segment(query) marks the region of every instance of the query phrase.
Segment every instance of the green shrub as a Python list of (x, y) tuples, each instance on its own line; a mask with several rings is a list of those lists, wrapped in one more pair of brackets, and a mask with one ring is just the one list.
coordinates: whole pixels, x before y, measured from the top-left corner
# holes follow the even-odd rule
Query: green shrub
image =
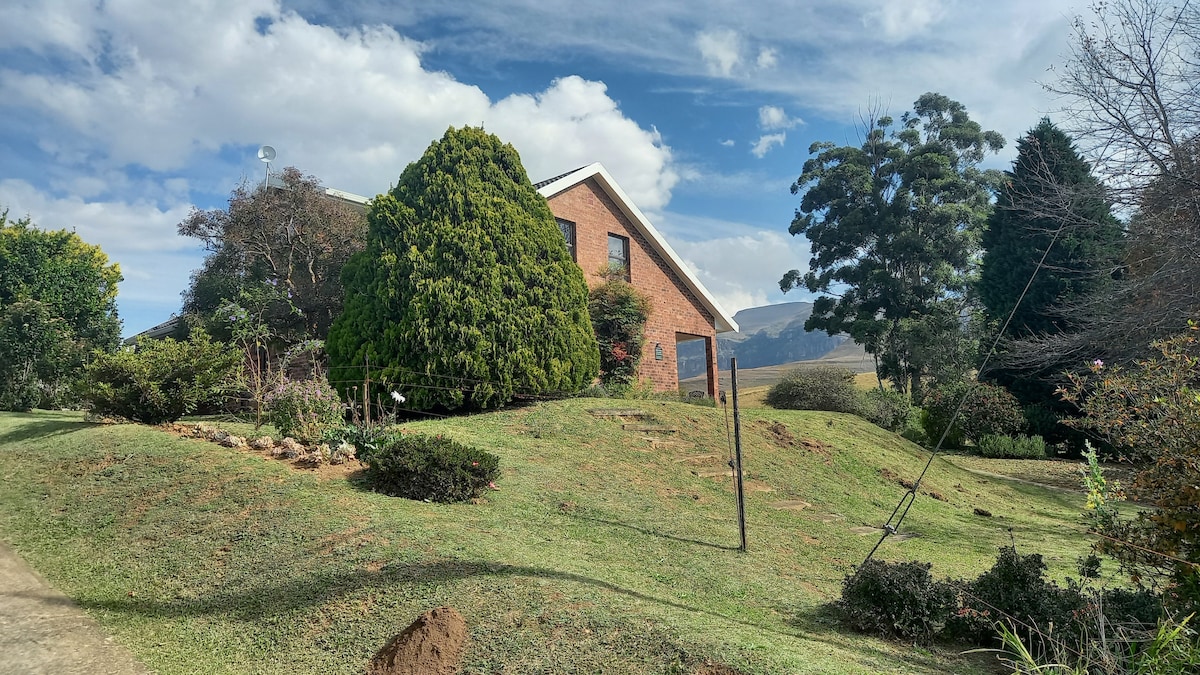
[(267, 407), (269, 421), (283, 435), (290, 436), (303, 443), (315, 443), (323, 439), (328, 432), (344, 424), (345, 407), (336, 391), (325, 380), (295, 380), (285, 379), (267, 394), (264, 401)]
[(202, 405), (217, 404), (227, 396), (239, 365), (240, 353), (223, 343), (214, 341), (202, 330), (196, 329), (185, 342), (167, 338), (159, 340), (139, 340), (136, 350), (107, 354), (97, 353), (95, 359), (87, 368), (88, 390), (87, 398), (93, 415), (119, 417), (149, 424), (156, 424), (176, 420), (185, 415), (195, 413)]
[(934, 580), (930, 574), (931, 564), (918, 562), (896, 563), (870, 560), (844, 580), (841, 598), (837, 604), (844, 620), (850, 627), (863, 632), (929, 643), (935, 634), (941, 631), (957, 605), (955, 590), (951, 584)]
[(1046, 445), (1041, 436), (1031, 436), (1019, 435), (1015, 437), (992, 434), (987, 434), (980, 439), (976, 449), (981, 456), (992, 458), (1041, 459), (1046, 458)]
[(588, 288), (583, 271), (573, 259), (552, 211), (528, 178), (515, 148), (479, 128), (450, 129), (416, 161), (406, 167), (390, 192), (371, 200), (366, 250), (353, 256), (343, 268), (344, 310), (330, 328), (326, 344), (332, 379), (347, 397), (369, 359), (373, 382), (368, 401), (388, 396), (383, 384), (407, 392), (407, 410), (487, 410), (505, 406), (517, 396), (553, 395), (578, 392), (594, 380), (599, 371), (599, 352), (588, 310)]
[(884, 390), (873, 388), (862, 395), (863, 403), (862, 415), (865, 419), (882, 428), (893, 432), (900, 433), (907, 429), (915, 417), (915, 410), (906, 394), (892, 390)]
[(794, 370), (769, 389), (764, 399), (766, 404), (777, 409), (810, 410), (859, 414), (864, 410), (863, 394), (854, 387), (855, 374), (848, 369), (830, 366), (811, 367)]
[(375, 449), (360, 449), (359, 458), (367, 464), (366, 478), (374, 489), (389, 495), (446, 503), (466, 501), (477, 496), (499, 476), (499, 458), (492, 454), (454, 441), (440, 435), (401, 434), (392, 437)]
[(606, 281), (590, 291), (588, 309), (599, 347), (600, 361), (600, 383), (609, 391), (619, 394), (637, 384), (637, 373), (644, 345), (644, 330), (650, 311), (649, 298), (622, 279), (607, 275)]
[(1019, 403), (1013, 395), (1001, 387), (986, 383), (962, 381), (938, 387), (929, 392), (923, 402), (921, 423), (931, 443), (935, 443), (942, 437), (956, 408), (962, 399), (962, 409), (946, 436), (944, 447), (952, 448), (961, 446), (964, 439), (977, 443), (987, 434), (1010, 435), (1020, 432), (1025, 424)]
[(395, 425), (378, 423), (356, 423), (327, 429), (320, 440), (332, 447), (336, 447), (342, 443), (348, 443), (356, 447), (356, 457), (363, 460), (372, 453), (399, 438), (399, 433)]
[[(1044, 631), (1052, 626), (1059, 637), (1069, 637), (1073, 623), (1076, 631), (1080, 628), (1075, 621), (1086, 603), (1077, 586), (1063, 588), (1045, 578), (1046, 564), (1040, 554), (1021, 555), (1012, 547), (1002, 547), (994, 565), (973, 581), (962, 584), (962, 610), (953, 617), (948, 626), (948, 634), (985, 646), (996, 638), (995, 623), (1001, 620), (1020, 622), (1017, 627), (1023, 635), (1032, 626)], [(1051, 647), (1044, 637), (1034, 634), (1032, 640), (1043, 648)]]

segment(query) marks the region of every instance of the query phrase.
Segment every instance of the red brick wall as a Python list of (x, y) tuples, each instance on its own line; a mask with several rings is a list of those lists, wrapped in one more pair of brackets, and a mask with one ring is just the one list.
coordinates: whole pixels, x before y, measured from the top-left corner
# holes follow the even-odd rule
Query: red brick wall
[[(706, 337), (709, 345), (710, 396), (715, 392), (715, 332), (713, 318), (622, 212), (616, 204), (592, 178), (550, 198), (548, 202), (555, 216), (576, 223), (576, 256), (590, 287), (602, 282), (599, 272), (608, 266), (608, 233), (628, 237), (630, 244), (630, 282), (650, 298), (651, 311), (646, 328), (646, 341), (639, 372), (640, 377), (651, 382), (656, 391), (674, 391), (678, 389), (678, 371), (676, 357), (677, 333)], [(661, 345), (664, 360), (655, 360), (655, 344)]]

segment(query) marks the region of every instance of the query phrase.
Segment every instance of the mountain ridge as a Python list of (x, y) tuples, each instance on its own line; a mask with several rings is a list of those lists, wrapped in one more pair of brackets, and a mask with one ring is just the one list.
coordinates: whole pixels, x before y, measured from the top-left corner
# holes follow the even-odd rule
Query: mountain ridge
[[(809, 302), (789, 302), (740, 310), (733, 317), (740, 327), (739, 332), (717, 335), (717, 356), (719, 364), (727, 364), (730, 357), (737, 357), (739, 368), (751, 368), (817, 359), (832, 351), (848, 339), (844, 335), (831, 336), (819, 331), (809, 332), (804, 330), (804, 323), (812, 313), (813, 304)], [(706, 371), (704, 347), (703, 341), (697, 340), (679, 344), (677, 355), (680, 379), (694, 377)]]

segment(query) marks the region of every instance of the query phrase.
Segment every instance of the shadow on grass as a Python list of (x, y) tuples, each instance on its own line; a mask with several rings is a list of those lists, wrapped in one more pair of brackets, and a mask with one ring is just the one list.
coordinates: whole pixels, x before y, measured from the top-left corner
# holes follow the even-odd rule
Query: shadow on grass
[(605, 525), (633, 530), (646, 535), (682, 543), (709, 547), (722, 550), (733, 551), (739, 550), (738, 547), (716, 544), (699, 540), (676, 536), (628, 524), (580, 514), (568, 513), (567, 515), (573, 518)]
[(97, 423), (86, 422), (81, 420), (69, 419), (42, 419), (32, 416), (23, 419), (14, 427), (0, 434), (0, 444), (15, 443), (33, 440), (39, 440), (94, 428), (101, 425)]
[(526, 577), (577, 583), (642, 601), (709, 616), (763, 631), (800, 638), (798, 633), (780, 630), (775, 626), (752, 622), (630, 589), (605, 581), (573, 573), (541, 568), (455, 559), (434, 562), (389, 564), (378, 571), (359, 570), (349, 574), (324, 572), (297, 578), (270, 581), (253, 587), (237, 589), (217, 589), (202, 597), (158, 601), (136, 597), (98, 600), (82, 597), (74, 599), (83, 608), (169, 619), (202, 616), (226, 616), (239, 621), (255, 621), (323, 605), (355, 592), (372, 589), (384, 589), (397, 584), (438, 584), (476, 577)]
[[(855, 632), (842, 623), (842, 616), (835, 603), (823, 603), (809, 609), (781, 608), (780, 613), (786, 616), (785, 623), (803, 634), (807, 639), (826, 644), (838, 649), (852, 650), (872, 656), (886, 663), (895, 662), (897, 654), (865, 643), (861, 638), (864, 634)], [(964, 659), (986, 668), (985, 660), (964, 656), (961, 651), (970, 647), (955, 644), (937, 643), (927, 648), (878, 636), (868, 636), (876, 639), (891, 642), (898, 651), (904, 651), (904, 664), (920, 666), (932, 672), (943, 671), (946, 666), (946, 659)], [(936, 655), (935, 651), (941, 653), (941, 659)]]

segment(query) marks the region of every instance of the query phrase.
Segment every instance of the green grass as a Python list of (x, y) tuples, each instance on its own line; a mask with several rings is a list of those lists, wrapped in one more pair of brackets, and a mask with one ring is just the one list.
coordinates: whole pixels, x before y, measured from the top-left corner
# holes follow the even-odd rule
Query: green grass
[[(96, 426), (70, 413), (0, 414), (0, 535), (149, 666), (164, 673), (359, 673), (374, 652), (422, 611), (447, 603), (465, 615), (471, 632), (464, 673), (691, 673), (706, 662), (729, 664), (746, 673), (987, 672), (987, 657), (962, 657), (948, 649), (924, 650), (841, 632), (824, 606), (839, 594), (841, 578), (875, 545), (878, 535), (852, 533), (850, 529), (884, 522), (904, 490), (880, 469), (912, 479), (927, 457), (920, 449), (853, 416), (760, 409), (743, 411), (749, 553), (739, 553), (731, 481), (702, 475), (724, 469), (726, 428), (722, 410), (656, 400), (631, 402), (680, 430), (675, 445), (652, 446), (643, 436), (585, 411), (625, 403), (582, 398), (478, 416), (409, 424), (422, 431), (445, 434), (501, 455), (501, 487), (477, 504), (440, 505), (388, 498), (364, 490), (353, 481), (294, 470), (283, 462), (134, 425)], [(938, 459), (922, 485), (946, 501), (921, 496), (902, 528), (918, 536), (881, 546), (881, 559), (933, 561), (936, 575), (974, 576), (991, 564), (997, 548), (1014, 537), (1022, 552), (1041, 552), (1060, 576), (1088, 546), (1078, 518), (1081, 496), (975, 476)], [(785, 501), (804, 501), (806, 508), (775, 508)], [(973, 516), (973, 507), (990, 510), (994, 518)]]

